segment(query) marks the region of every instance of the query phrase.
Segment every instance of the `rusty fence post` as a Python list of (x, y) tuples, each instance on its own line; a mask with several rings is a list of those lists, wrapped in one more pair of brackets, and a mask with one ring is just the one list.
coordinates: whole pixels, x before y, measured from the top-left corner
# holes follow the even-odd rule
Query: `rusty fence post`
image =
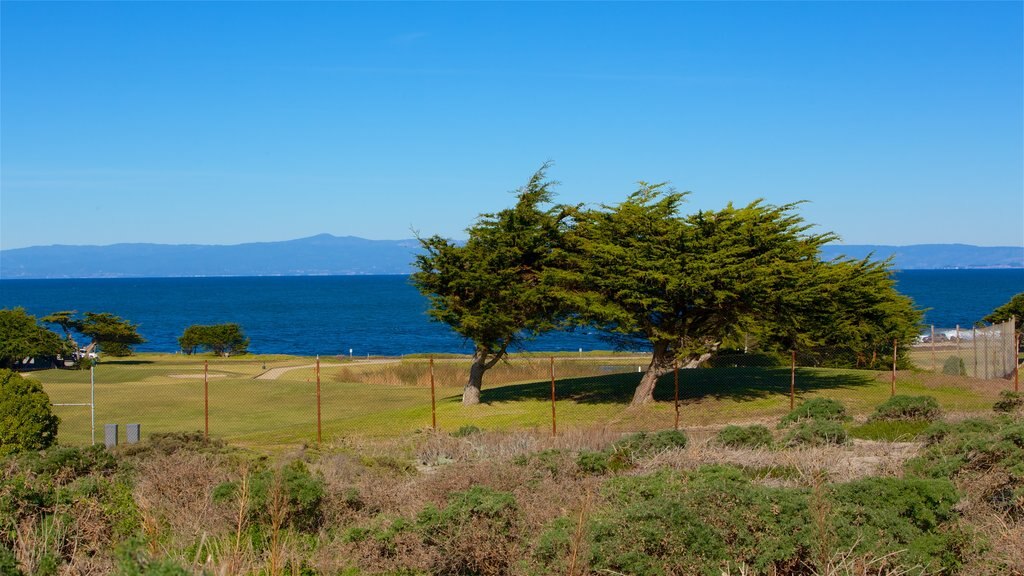
[(937, 370), (936, 360), (935, 339), (935, 329), (934, 325), (931, 325), (930, 345), (931, 353), (931, 369), (933, 372)]
[(205, 421), (204, 430), (204, 438), (208, 440), (209, 434), (209, 408), (208, 385), (208, 361), (204, 361), (204, 417)]
[(891, 384), (891, 396), (895, 396), (895, 389), (896, 379), (897, 365), (898, 341), (894, 338), (893, 347), (893, 359), (892, 363)]
[(1015, 366), (1014, 371), (1014, 392), (1019, 394), (1019, 387), (1020, 347), (1020, 333), (1015, 334), (1014, 361)]
[(552, 435), (554, 438), (557, 434), (556, 421), (556, 388), (555, 381), (554, 358), (553, 355), (550, 359), (551, 394), (552, 425)]
[(674, 429), (679, 430), (680, 411), (679, 398), (679, 371), (678, 358), (674, 363), (674, 381), (675, 389), (674, 400), (675, 416)]
[(322, 439), (321, 414), (321, 390), (320, 367), (320, 362), (319, 355), (316, 356), (316, 393), (317, 415), (317, 444), (321, 443)]
[(436, 401), (435, 388), (434, 365), (434, 360), (433, 356), (430, 356), (429, 361), (429, 374), (430, 378), (431, 400), (432, 424), (432, 428), (435, 432), (437, 430), (436, 419)]
[(795, 406), (795, 370), (796, 366), (795, 349), (791, 351), (791, 370), (790, 393), (790, 410), (792, 411)]

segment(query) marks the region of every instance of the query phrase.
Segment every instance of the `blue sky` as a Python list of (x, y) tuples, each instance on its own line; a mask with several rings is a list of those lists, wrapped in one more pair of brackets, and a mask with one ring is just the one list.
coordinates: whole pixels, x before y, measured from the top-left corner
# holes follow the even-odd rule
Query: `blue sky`
[(0, 10), (0, 249), (37, 245), (136, 242), (228, 244), (289, 239), (323, 233), (390, 239), (411, 237), (410, 229), (460, 238), (477, 214), (507, 207), (511, 194), (547, 159), (562, 202), (618, 203), (643, 179), (692, 191), (686, 210), (713, 209), (762, 197), (775, 204), (807, 199), (801, 215), (852, 244), (962, 243), (1024, 246), (1024, 3), (802, 3), (67, 3), (3, 1)]

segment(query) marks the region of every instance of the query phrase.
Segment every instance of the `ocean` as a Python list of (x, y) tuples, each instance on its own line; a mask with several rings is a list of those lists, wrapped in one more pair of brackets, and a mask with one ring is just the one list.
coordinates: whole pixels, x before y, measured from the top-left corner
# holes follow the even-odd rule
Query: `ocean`
[[(136, 347), (138, 351), (171, 352), (177, 350), (177, 337), (191, 324), (239, 323), (251, 339), (250, 352), (310, 355), (399, 355), (413, 353), (470, 352), (470, 346), (444, 325), (429, 321), (426, 312), (429, 303), (409, 282), (408, 276), (318, 276), (314, 277), (244, 277), (0, 280), (0, 308), (22, 307), (37, 318), (59, 310), (109, 312), (136, 323), (147, 342)], [(896, 272), (897, 288), (925, 309), (925, 323), (941, 328), (971, 325), (1024, 289), (1024, 269), (1004, 270), (915, 270)], [(551, 333), (525, 345), (527, 350), (564, 351), (609, 349), (609, 345), (592, 332)]]

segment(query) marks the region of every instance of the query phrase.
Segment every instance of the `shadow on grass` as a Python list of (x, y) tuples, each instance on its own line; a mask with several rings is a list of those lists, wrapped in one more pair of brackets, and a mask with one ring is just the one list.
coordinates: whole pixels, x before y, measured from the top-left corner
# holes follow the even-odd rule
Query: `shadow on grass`
[[(736, 368), (715, 368), (679, 371), (680, 401), (695, 401), (705, 399), (748, 401), (776, 395), (789, 395), (791, 371), (787, 368), (740, 367)], [(556, 380), (556, 396), (558, 400), (571, 400), (580, 404), (629, 403), (643, 374), (637, 373), (622, 373), (598, 376)], [(873, 384), (875, 372), (819, 369), (798, 369), (796, 376), (797, 394), (816, 391), (854, 388)], [(480, 402), (489, 403), (551, 399), (551, 381), (546, 381), (486, 388), (486, 376)], [(670, 373), (659, 379), (654, 394), (656, 401), (672, 401), (674, 397), (674, 375)]]
[(105, 359), (96, 363), (97, 368), (104, 365), (111, 366), (115, 365), (120, 366), (149, 365), (157, 363), (151, 360), (107, 360)]

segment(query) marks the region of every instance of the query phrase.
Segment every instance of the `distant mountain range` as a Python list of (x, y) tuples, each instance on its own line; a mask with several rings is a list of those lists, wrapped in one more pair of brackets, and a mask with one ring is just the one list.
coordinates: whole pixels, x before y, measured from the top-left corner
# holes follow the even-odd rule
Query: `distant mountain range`
[[(421, 250), (416, 239), (394, 240), (370, 240), (350, 236), (338, 237), (326, 234), (288, 241), (219, 245), (116, 244), (107, 246), (53, 245), (4, 250), (0, 251), (0, 279), (61, 278), (236, 276), (362, 275), (411, 273), (414, 257)], [(874, 259), (892, 257), (897, 269), (1000, 268), (1024, 268), (1024, 247), (981, 247), (959, 244), (927, 244), (904, 246), (863, 245), (829, 245), (824, 247), (823, 257), (830, 258), (841, 255), (860, 258), (873, 254)]]

